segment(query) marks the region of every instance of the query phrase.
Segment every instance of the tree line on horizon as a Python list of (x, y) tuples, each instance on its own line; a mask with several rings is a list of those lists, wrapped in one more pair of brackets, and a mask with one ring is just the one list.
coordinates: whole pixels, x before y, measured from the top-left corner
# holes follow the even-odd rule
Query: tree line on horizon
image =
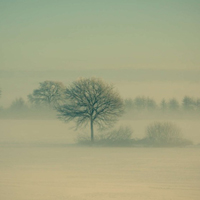
[[(115, 89), (113, 85), (109, 84), (98, 78), (80, 78), (66, 87), (61, 82), (51, 81), (45, 81), (40, 83), (38, 88), (28, 95), (29, 105), (21, 98), (19, 98), (12, 102), (11, 106), (6, 109), (1, 109), (0, 116), (11, 115), (27, 117), (31, 112), (36, 111), (37, 119), (42, 112), (48, 115), (52, 112), (54, 116), (65, 122), (75, 121), (76, 127), (90, 126), (90, 140), (83, 138), (82, 142), (94, 142), (94, 125), (100, 129), (109, 128), (125, 113), (130, 113), (135, 111), (135, 113), (147, 111), (152, 112), (156, 110), (164, 111), (169, 110), (174, 112), (182, 110), (187, 111), (195, 111), (199, 110), (200, 99), (193, 100), (195, 99), (185, 96), (181, 105), (175, 98), (171, 99), (167, 102), (163, 99), (159, 105), (157, 105), (156, 101), (148, 97), (137, 97), (134, 99), (127, 99), (123, 100), (120, 95)], [(179, 137), (179, 131), (173, 124), (163, 123), (159, 123), (148, 127), (148, 137), (142, 139), (136, 140), (131, 139), (131, 133), (128, 128), (116, 130), (107, 134), (103, 134), (95, 140), (102, 145), (108, 142), (115, 144), (119, 142), (126, 141), (125, 144), (136, 145), (170, 145), (187, 145), (192, 143)], [(155, 143), (158, 139), (160, 140), (158, 144)], [(1, 89), (0, 91), (0, 97), (1, 95)]]
[[(49, 81), (45, 81), (40, 84), (39, 88), (34, 90), (28, 97), (30, 103), (35, 106), (44, 106), (50, 110), (55, 110), (57, 113), (57, 118), (65, 122), (74, 121), (77, 127), (85, 126), (90, 125), (91, 141), (92, 143), (94, 140), (94, 126), (101, 128), (105, 128), (112, 125), (119, 117), (123, 114), (124, 108), (123, 100), (113, 86), (109, 84), (98, 78), (81, 78), (76, 81), (72, 82), (67, 88), (61, 82)], [(22, 98), (15, 100), (11, 106), (12, 109), (18, 109), (18, 112), (23, 109), (25, 109), (25, 104)]]
[[(34, 90), (31, 94), (28, 95), (28, 102), (21, 97), (14, 100), (8, 108), (0, 107), (0, 116), (3, 117), (2, 114), (9, 115), (17, 113), (19, 117), (22, 113), (31, 115), (31, 112), (36, 115), (39, 113), (48, 113), (52, 111), (59, 103), (61, 103), (64, 98), (64, 91), (66, 90), (66, 86), (64, 86), (62, 82), (52, 81), (45, 81), (40, 83), (39, 88)], [(136, 96), (138, 97), (125, 99), (123, 100), (125, 111), (125, 113), (147, 113), (151, 114), (152, 113), (159, 112), (164, 114), (171, 113), (200, 113), (200, 98), (195, 98), (188, 96), (183, 97), (180, 103), (175, 97), (168, 100), (163, 98), (158, 104), (154, 99), (144, 96)], [(2, 91), (0, 88), (0, 98), (2, 95)]]
[(154, 111), (171, 112), (177, 112), (181, 111), (190, 112), (200, 112), (200, 98), (195, 98), (197, 99), (187, 96), (183, 97), (182, 101), (180, 103), (176, 98), (172, 98), (168, 100), (164, 99), (158, 104), (157, 103), (154, 99), (148, 97), (142, 96), (143, 97), (139, 96), (133, 99), (129, 98), (130, 99), (125, 99), (124, 101), (127, 112), (134, 111), (150, 111), (148, 112)]

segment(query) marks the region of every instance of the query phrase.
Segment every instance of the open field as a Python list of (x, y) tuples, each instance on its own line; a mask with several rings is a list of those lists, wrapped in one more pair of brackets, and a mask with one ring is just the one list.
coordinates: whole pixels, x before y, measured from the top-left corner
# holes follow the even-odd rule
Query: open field
[(117, 199), (130, 200), (134, 199), (141, 200), (186, 200), (190, 199), (194, 200), (198, 200), (200, 195), (200, 148), (184, 148), (160, 149), (156, 148), (152, 149), (148, 148), (107, 148), (55, 147), (48, 148), (38, 147), (0, 147), (0, 199), (5, 200), (95, 200), (106, 200)]
[[(76, 136), (70, 126), (59, 121), (15, 120), (1, 120), (0, 171), (0, 199), (5, 200), (113, 200), (130, 200), (134, 199), (141, 200), (198, 200), (200, 195), (200, 148), (196, 147), (184, 148), (114, 148), (80, 147), (72, 145)], [(199, 142), (198, 129), (199, 124), (195, 121), (185, 122), (177, 121), (177, 124), (185, 131), (184, 135), (195, 142)], [(134, 131), (133, 136), (142, 137), (144, 133), (145, 127), (151, 121), (135, 121), (131, 124), (131, 121), (122, 121), (121, 124), (127, 125), (131, 125)]]

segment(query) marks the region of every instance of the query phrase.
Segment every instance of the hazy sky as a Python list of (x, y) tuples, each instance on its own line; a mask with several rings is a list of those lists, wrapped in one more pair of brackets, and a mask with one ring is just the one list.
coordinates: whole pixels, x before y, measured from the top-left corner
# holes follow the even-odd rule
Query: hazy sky
[(7, 70), (25, 70), (80, 69), (93, 69), (134, 68), (157, 69), (200, 69), (200, 5), (200, 0), (103, 0), (99, 1), (89, 0), (0, 0), (0, 69)]

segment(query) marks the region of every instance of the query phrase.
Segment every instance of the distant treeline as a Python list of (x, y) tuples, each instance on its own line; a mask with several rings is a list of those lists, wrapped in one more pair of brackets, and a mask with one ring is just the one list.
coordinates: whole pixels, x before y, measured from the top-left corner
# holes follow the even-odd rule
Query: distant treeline
[[(26, 118), (30, 117), (43, 118), (56, 118), (56, 107), (61, 104), (65, 103), (66, 98), (65, 93), (67, 87), (61, 82), (53, 81), (45, 81), (40, 83), (38, 88), (32, 91), (32, 93), (27, 96), (28, 100), (27, 102), (22, 98), (18, 98), (14, 100), (8, 108), (4, 108), (0, 106), (0, 118)], [(142, 117), (144, 118), (153, 116), (158, 117), (166, 116), (170, 113), (170, 116), (182, 116), (186, 117), (189, 116), (200, 117), (200, 98), (194, 98), (186, 96), (180, 101), (174, 98), (168, 100), (164, 99), (158, 103), (153, 99), (145, 96), (140, 96), (133, 99), (125, 99), (124, 102), (125, 112), (125, 116), (136, 118)], [(0, 89), (0, 97), (2, 96), (1, 87)]]
[(158, 105), (155, 100), (147, 97), (137, 97), (134, 99), (127, 99), (124, 101), (126, 110), (128, 112), (132, 110), (143, 111), (152, 111), (159, 110), (164, 112), (167, 111), (177, 112), (179, 111), (196, 112), (200, 112), (200, 98), (195, 99), (191, 97), (187, 96), (185, 96), (180, 103), (176, 98), (174, 98), (167, 100), (163, 99)]
[(6, 108), (0, 107), (0, 118), (18, 118), (29, 119), (29, 118), (49, 119), (56, 118), (56, 111), (52, 108), (47, 105), (36, 105), (29, 102), (27, 102), (22, 98), (16, 98), (11, 104), (10, 106)]
[[(137, 97), (133, 99), (126, 99), (124, 100), (125, 112), (127, 115), (135, 117), (144, 114), (148, 115), (157, 114), (165, 115), (166, 114), (184, 114), (197, 114), (194, 116), (200, 116), (200, 98), (197, 98), (197, 99), (187, 96), (184, 97), (181, 102), (174, 98), (168, 100), (164, 99), (161, 102), (157, 103), (154, 99), (147, 97), (141, 96), (143, 97)], [(39, 104), (37, 105), (30, 102), (26, 102), (23, 98), (16, 98), (11, 104), (8, 108), (6, 108), (0, 107), (0, 117), (3, 118), (21, 117), (22, 118), (28, 117), (49, 118), (56, 118), (56, 112), (53, 108), (48, 106), (48, 105), (43, 104)]]

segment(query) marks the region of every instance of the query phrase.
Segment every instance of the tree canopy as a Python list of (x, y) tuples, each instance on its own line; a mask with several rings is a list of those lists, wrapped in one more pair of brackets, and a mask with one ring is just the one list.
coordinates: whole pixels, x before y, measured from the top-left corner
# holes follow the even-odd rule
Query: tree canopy
[(66, 88), (61, 82), (51, 81), (45, 81), (40, 83), (38, 84), (40, 84), (39, 88), (34, 90), (32, 94), (28, 95), (28, 98), (30, 102), (36, 105), (42, 105), (40, 104), (51, 106), (49, 107), (54, 107), (61, 103), (64, 98), (64, 92)]
[(59, 113), (59, 118), (65, 121), (75, 120), (77, 126), (86, 125), (90, 122), (91, 134), (91, 141), (95, 140), (94, 139), (93, 132), (93, 125), (95, 124), (99, 127), (105, 127), (116, 121), (118, 117), (122, 115), (123, 111), (123, 101), (118, 93), (114, 90), (113, 86), (106, 83), (100, 79), (96, 78), (90, 78), (86, 79), (82, 78), (76, 81), (75, 81), (67, 88), (65, 92), (66, 102), (62, 105), (60, 105), (57, 109)]

